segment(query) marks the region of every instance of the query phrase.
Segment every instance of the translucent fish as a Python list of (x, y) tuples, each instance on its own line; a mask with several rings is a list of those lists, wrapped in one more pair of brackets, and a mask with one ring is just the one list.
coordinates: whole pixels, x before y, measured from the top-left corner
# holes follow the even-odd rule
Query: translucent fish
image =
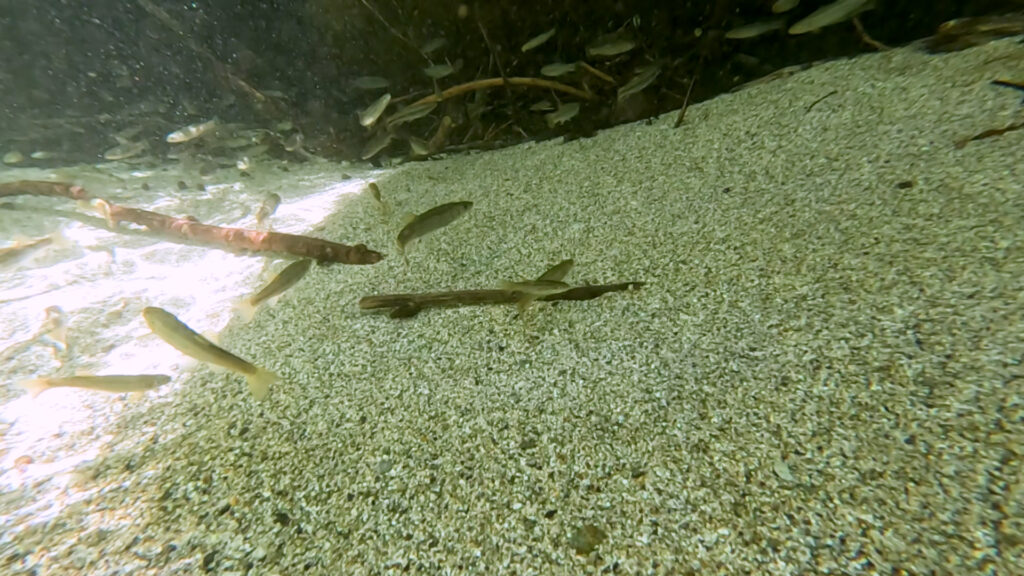
[(431, 40), (422, 46), (420, 50), (424, 54), (428, 55), (442, 48), (447, 44), (447, 40), (443, 37), (439, 37)]
[(554, 127), (570, 120), (579, 114), (580, 107), (580, 103), (570, 103), (568, 104), (561, 104), (556, 111), (544, 115), (544, 117), (549, 127), (553, 128)]
[(785, 18), (774, 18), (768, 20), (752, 23), (734, 28), (726, 32), (725, 38), (730, 39), (747, 39), (756, 37), (774, 31), (783, 29), (785, 26)]
[(361, 154), (361, 159), (367, 160), (375, 156), (388, 146), (393, 138), (391, 133), (382, 131), (373, 137), (365, 146)]
[(398, 125), (412, 121), (423, 117), (427, 115), (435, 109), (437, 105), (437, 101), (427, 101), (410, 105), (400, 110), (390, 117), (387, 122), (389, 128)]
[(831, 25), (849, 20), (858, 14), (874, 7), (874, 0), (838, 0), (815, 11), (789, 28), (788, 33), (792, 35), (798, 35), (814, 31)]
[(103, 154), (103, 159), (114, 161), (133, 157), (143, 152), (146, 148), (146, 144), (143, 140), (136, 142), (124, 142), (105, 151)]
[(772, 6), (772, 13), (783, 13), (793, 9), (799, 4), (799, 0), (776, 0)]
[(397, 235), (397, 245), (401, 251), (414, 240), (450, 224), (463, 215), (474, 205), (470, 201), (460, 201), (440, 205), (412, 218)]
[(142, 313), (147, 324), (154, 333), (177, 350), (197, 360), (222, 367), (245, 376), (247, 380), (250, 391), (256, 400), (262, 400), (267, 396), (270, 387), (277, 379), (276, 375), (244, 360), (219, 347), (181, 322), (177, 317), (163, 309), (156, 307), (146, 307)]
[(257, 225), (263, 226), (269, 218), (276, 210), (280, 206), (281, 198), (277, 193), (270, 193), (261, 204), (255, 215)]
[(661, 66), (656, 63), (644, 67), (628, 82), (617, 90), (617, 100), (621, 101), (625, 98), (646, 88), (657, 78), (661, 71)]
[(613, 57), (627, 52), (633, 49), (637, 44), (631, 39), (615, 34), (603, 37), (586, 46), (586, 54), (590, 57)]
[(114, 393), (131, 393), (151, 390), (166, 384), (171, 380), (170, 376), (159, 374), (141, 374), (137, 375), (114, 375), (76, 376), (64, 378), (43, 378), (24, 381), (18, 384), (34, 397), (44, 392), (56, 388), (69, 387)]
[(409, 140), (411, 155), (418, 157), (424, 157), (430, 155), (430, 150), (429, 143), (422, 139), (415, 137), (410, 137)]
[(215, 118), (208, 121), (201, 123), (189, 125), (181, 128), (168, 134), (165, 139), (168, 143), (180, 143), (189, 141), (199, 137), (213, 130), (217, 125), (217, 119)]
[(367, 90), (386, 89), (389, 85), (389, 81), (383, 77), (371, 76), (364, 76), (356, 79), (353, 83), (354, 87), (361, 90)]
[(543, 66), (541, 69), (541, 75), (549, 77), (558, 77), (573, 72), (577, 69), (577, 63), (554, 63)]
[(553, 266), (550, 268), (537, 278), (538, 281), (562, 281), (574, 265), (574, 259), (566, 259)]
[(35, 151), (30, 154), (30, 158), (38, 160), (48, 160), (57, 158), (57, 154), (51, 151), (39, 150), (40, 151)]
[(424, 69), (424, 73), (429, 77), (436, 80), (446, 77), (454, 72), (454, 68), (451, 64), (445, 63), (434, 64)]
[(524, 52), (534, 49), (548, 41), (556, 32), (556, 28), (552, 26), (552, 28), (532, 38), (522, 45), (521, 51)]
[(520, 293), (522, 295), (517, 303), (517, 308), (522, 312), (535, 300), (542, 297), (561, 293), (570, 289), (570, 285), (558, 280), (529, 280), (516, 282), (508, 281), (502, 281), (500, 284), (501, 289)]
[(365, 127), (370, 127), (374, 125), (389, 103), (391, 99), (390, 93), (386, 93), (372, 103), (365, 109), (359, 112), (359, 120), (361, 125)]
[(250, 320), (258, 307), (265, 302), (281, 294), (296, 284), (309, 270), (312, 260), (304, 259), (293, 262), (286, 267), (263, 288), (256, 293), (242, 301), (237, 307), (246, 321)]

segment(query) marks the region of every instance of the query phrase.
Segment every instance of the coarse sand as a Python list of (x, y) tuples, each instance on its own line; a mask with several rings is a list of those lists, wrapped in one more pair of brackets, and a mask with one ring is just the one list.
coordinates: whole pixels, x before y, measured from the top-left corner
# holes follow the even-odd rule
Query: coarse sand
[[(108, 449), (80, 470), (53, 516), (35, 523), (24, 518), (5, 529), (0, 571), (9, 574), (537, 574), (925, 574), (1024, 573), (1024, 166), (1024, 129), (955, 146), (958, 141), (1024, 118), (1020, 92), (989, 83), (996, 78), (1024, 81), (1024, 43), (1011, 38), (959, 53), (931, 56), (914, 47), (823, 64), (690, 107), (682, 127), (673, 128), (675, 113), (568, 142), (551, 141), (404, 165), (376, 180), (394, 212), (385, 218), (369, 194), (351, 196), (315, 235), (384, 250), (390, 256), (378, 265), (314, 267), (303, 281), (247, 324), (229, 327), (221, 344), (282, 376), (263, 404), (252, 400), (241, 377), (197, 367), (169, 400), (139, 402), (116, 423)], [(574, 258), (569, 284), (645, 281), (644, 287), (583, 302), (535, 303), (521, 315), (510, 305), (425, 310), (410, 320), (358, 309), (357, 299), (370, 294), (495, 287), (503, 280), (532, 279), (563, 258)], [(466, 216), (412, 244), (404, 262), (393, 246), (401, 215), (461, 199), (475, 203)], [(33, 498), (28, 488), (2, 496), (8, 509)]]

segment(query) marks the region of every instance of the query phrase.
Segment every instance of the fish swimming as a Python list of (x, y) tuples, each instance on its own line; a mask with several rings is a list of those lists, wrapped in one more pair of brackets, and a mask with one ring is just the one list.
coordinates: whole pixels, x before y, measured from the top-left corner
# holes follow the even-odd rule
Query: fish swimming
[(169, 143), (180, 143), (189, 141), (199, 137), (213, 130), (217, 126), (218, 120), (215, 118), (205, 122), (186, 126), (168, 134), (165, 139)]
[(274, 373), (254, 365), (236, 356), (217, 346), (181, 322), (177, 317), (163, 309), (156, 307), (146, 307), (142, 313), (147, 324), (154, 333), (166, 342), (183, 353), (198, 360), (222, 367), (245, 376), (250, 391), (256, 400), (262, 400), (267, 396), (270, 386), (278, 379)]
[(534, 300), (543, 297), (561, 293), (571, 289), (567, 283), (557, 280), (529, 280), (516, 282), (506, 281), (502, 281), (499, 286), (504, 290), (521, 293), (522, 297), (518, 300), (517, 305), (520, 312), (524, 311)]
[(540, 276), (537, 279), (537, 281), (562, 281), (574, 265), (574, 259), (566, 259), (551, 267)]
[(55, 388), (68, 387), (115, 393), (125, 393), (142, 392), (154, 389), (168, 383), (172, 377), (162, 374), (141, 374), (137, 375), (116, 375), (76, 376), (64, 378), (42, 378), (23, 381), (19, 385), (35, 397), (44, 392)]
[(0, 248), (0, 264), (5, 264), (11, 262), (17, 261), (40, 249), (47, 247), (54, 243), (54, 238), (49, 236), (18, 242), (12, 245)]
[(246, 320), (251, 319), (256, 309), (263, 303), (281, 294), (297, 283), (308, 271), (312, 262), (311, 258), (293, 262), (286, 267), (262, 289), (239, 304), (238, 309)]
[(263, 226), (271, 215), (273, 215), (280, 204), (281, 198), (277, 193), (270, 193), (263, 201), (255, 214), (256, 225)]
[(390, 103), (391, 97), (391, 93), (386, 93), (376, 100), (358, 114), (360, 123), (363, 127), (372, 127)]
[(448, 225), (463, 215), (474, 205), (471, 201), (459, 201), (440, 205), (414, 217), (399, 233), (397, 237), (398, 248), (403, 251), (414, 240), (436, 230)]

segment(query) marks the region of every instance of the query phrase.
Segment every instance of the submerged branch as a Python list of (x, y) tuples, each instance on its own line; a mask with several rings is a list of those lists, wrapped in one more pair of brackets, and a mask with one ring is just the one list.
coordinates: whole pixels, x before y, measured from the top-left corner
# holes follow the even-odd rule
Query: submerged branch
[[(493, 289), (479, 289), (435, 292), (374, 295), (364, 297), (359, 300), (359, 307), (367, 310), (391, 308), (390, 318), (402, 318), (414, 316), (425, 307), (452, 307), (456, 306), (502, 304), (516, 303), (523, 297), (523, 293), (516, 291)], [(578, 286), (561, 293), (544, 296), (536, 299), (542, 301), (553, 301), (564, 300), (579, 301), (593, 299), (610, 292), (632, 290), (642, 287), (644, 282), (626, 282), (613, 284)]]
[(305, 258), (311, 258), (319, 261), (352, 264), (374, 264), (385, 256), (360, 244), (352, 246), (300, 235), (207, 225), (188, 218), (179, 218), (145, 210), (121, 206), (99, 198), (93, 198), (80, 186), (60, 182), (24, 181), (0, 183), (0, 197), (23, 195), (62, 197), (78, 201), (92, 201), (92, 205), (104, 216), (110, 228), (115, 230), (120, 222), (129, 222), (143, 226), (160, 237), (185, 243), (195, 243), (218, 248), (238, 251), (286, 253)]

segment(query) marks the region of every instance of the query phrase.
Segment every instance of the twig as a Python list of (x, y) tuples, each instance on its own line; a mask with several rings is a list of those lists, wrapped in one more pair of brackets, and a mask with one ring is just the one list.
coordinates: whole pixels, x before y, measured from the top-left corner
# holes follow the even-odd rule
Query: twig
[(989, 138), (1002, 135), (1009, 132), (1017, 130), (1024, 129), (1024, 121), (1016, 123), (1005, 126), (1007, 127), (986, 130), (975, 135), (961, 140), (955, 143), (955, 148), (960, 149), (964, 148), (970, 142)]
[(393, 35), (399, 39), (404, 43), (411, 48), (426, 60), (429, 61), (429, 58), (410, 40), (397, 31), (394, 27), (391, 26), (376, 9), (365, 0), (360, 0), (361, 3), (380, 20), (389, 31)]
[(239, 251), (286, 253), (323, 262), (333, 262), (351, 264), (374, 264), (385, 256), (360, 244), (352, 246), (306, 236), (236, 228), (229, 228), (203, 224), (187, 218), (177, 218), (150, 211), (121, 206), (89, 195), (83, 187), (61, 182), (27, 181), (0, 183), (0, 197), (20, 195), (32, 195), (69, 198), (78, 201), (92, 201), (106, 219), (109, 226), (114, 229), (121, 222), (129, 222), (144, 226), (161, 237), (185, 243), (197, 243), (208, 246)]
[(852, 21), (862, 41), (880, 51), (884, 51), (891, 50), (892, 48), (874, 39), (867, 33), (858, 17), (853, 17)]
[(697, 74), (696, 70), (691, 80), (685, 96), (683, 104), (675, 121), (674, 128), (678, 128), (682, 124), (687, 110), (690, 97), (692, 90), (697, 78)]
[[(372, 295), (360, 298), (359, 307), (367, 310), (391, 308), (390, 318), (402, 318), (414, 316), (425, 307), (447, 307), (473, 305), (508, 304), (518, 302), (522, 297), (522, 292), (492, 289), (465, 290), (419, 293)], [(642, 287), (644, 282), (626, 282), (622, 283), (574, 287), (564, 292), (537, 298), (543, 301), (555, 301), (560, 300), (579, 301), (593, 299), (610, 292), (632, 290)]]
[(591, 94), (561, 83), (538, 78), (521, 77), (499, 78), (501, 77), (477, 80), (449, 88), (439, 94), (432, 94), (414, 102), (408, 106), (433, 102), (438, 102), (470, 92), (505, 85), (533, 87), (561, 91), (583, 99), (590, 100), (594, 98)]

